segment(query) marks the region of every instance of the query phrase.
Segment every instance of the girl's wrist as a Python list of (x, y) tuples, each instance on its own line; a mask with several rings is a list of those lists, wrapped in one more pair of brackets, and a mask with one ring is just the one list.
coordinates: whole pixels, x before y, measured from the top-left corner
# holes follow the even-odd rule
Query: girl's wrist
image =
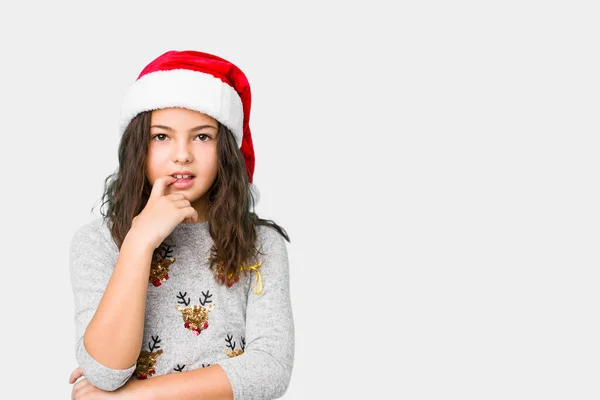
[(153, 252), (155, 249), (155, 247), (145, 239), (144, 239), (142, 235), (139, 235), (137, 231), (131, 229), (126, 235), (124, 239), (122, 247), (126, 245), (136, 249), (140, 249), (143, 251)]
[(138, 380), (134, 378), (128, 381), (123, 387), (119, 389), (119, 399), (126, 400), (136, 399), (137, 400), (156, 400), (156, 399), (152, 391), (151, 392), (146, 384), (144, 384), (148, 381)]

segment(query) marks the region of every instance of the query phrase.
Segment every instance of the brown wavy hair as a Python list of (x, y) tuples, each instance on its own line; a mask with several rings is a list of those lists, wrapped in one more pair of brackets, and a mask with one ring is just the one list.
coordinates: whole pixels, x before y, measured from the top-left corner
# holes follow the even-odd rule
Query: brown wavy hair
[[(272, 227), (290, 243), (289, 236), (285, 230), (273, 221), (259, 218), (254, 211), (256, 200), (250, 188), (248, 177), (242, 155), (230, 130), (219, 122), (217, 140), (217, 177), (208, 192), (207, 216), (209, 231), (214, 243), (211, 249), (210, 268), (219, 272), (218, 277), (221, 283), (234, 282), (239, 275), (241, 266), (253, 263), (260, 252), (256, 244), (257, 234), (256, 227), (262, 225)], [(101, 215), (110, 222), (108, 225), (114, 240), (120, 250), (124, 239), (132, 225), (132, 221), (146, 206), (152, 188), (146, 176), (146, 159), (150, 138), (151, 110), (139, 114), (131, 121), (122, 136), (118, 151), (119, 166), (117, 171), (105, 179), (101, 208)]]

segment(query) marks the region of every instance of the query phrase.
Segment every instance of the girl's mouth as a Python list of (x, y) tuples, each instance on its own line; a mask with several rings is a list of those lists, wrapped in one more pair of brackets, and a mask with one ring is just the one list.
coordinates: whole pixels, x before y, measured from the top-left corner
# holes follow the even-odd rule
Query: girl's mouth
[(195, 178), (194, 176), (187, 178), (178, 178), (177, 181), (173, 182), (171, 186), (178, 189), (186, 189), (192, 186), (194, 182)]

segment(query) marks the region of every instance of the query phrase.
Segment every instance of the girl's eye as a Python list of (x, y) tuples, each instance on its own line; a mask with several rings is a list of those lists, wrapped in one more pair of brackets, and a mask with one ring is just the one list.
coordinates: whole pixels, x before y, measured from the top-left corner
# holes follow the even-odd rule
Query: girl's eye
[[(152, 137), (153, 140), (164, 141), (167, 137), (167, 135), (165, 134), (157, 134), (153, 136)], [(200, 134), (195, 137), (200, 138), (200, 141), (206, 141), (210, 139), (211, 137), (205, 134)]]

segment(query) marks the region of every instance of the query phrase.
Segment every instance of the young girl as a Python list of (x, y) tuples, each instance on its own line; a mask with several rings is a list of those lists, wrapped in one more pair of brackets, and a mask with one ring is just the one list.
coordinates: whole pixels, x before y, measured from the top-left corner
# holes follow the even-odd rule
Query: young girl
[(73, 399), (274, 399), (283, 396), (289, 384), (294, 358), (294, 326), (289, 291), (289, 271), (285, 240), (290, 241), (286, 231), (272, 221), (261, 219), (253, 212), (256, 192), (253, 184), (254, 154), (249, 124), (251, 93), (245, 74), (231, 62), (210, 54), (194, 51), (169, 51), (148, 64), (128, 91), (123, 104), (118, 172), (107, 178), (103, 199), (108, 208), (102, 216), (78, 228), (70, 245), (70, 268), (75, 308), (77, 368), (70, 377)]

